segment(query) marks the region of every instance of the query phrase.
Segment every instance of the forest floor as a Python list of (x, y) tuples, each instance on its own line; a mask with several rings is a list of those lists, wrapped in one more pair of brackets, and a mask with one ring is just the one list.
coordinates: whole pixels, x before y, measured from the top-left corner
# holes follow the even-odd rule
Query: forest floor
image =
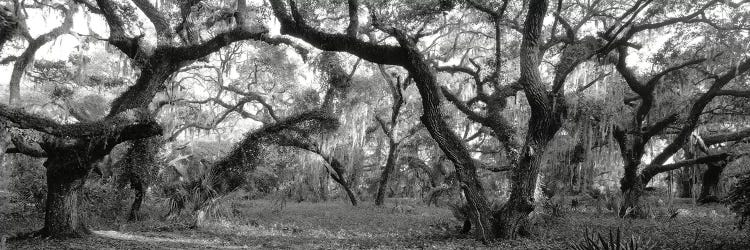
[[(273, 200), (236, 201), (230, 208), (231, 215), (210, 220), (200, 227), (192, 229), (188, 222), (164, 221), (147, 215), (141, 222), (127, 223), (119, 219), (115, 221), (102, 221), (94, 219), (88, 223), (93, 232), (92, 236), (69, 240), (41, 239), (11, 240), (6, 243), (9, 249), (227, 249), (241, 248), (262, 249), (378, 249), (408, 248), (415, 249), (466, 249), (481, 248), (504, 249), (563, 249), (582, 240), (587, 230), (608, 235), (609, 230), (619, 228), (625, 237), (638, 237), (642, 240), (657, 244), (657, 249), (750, 249), (750, 239), (747, 232), (734, 229), (734, 216), (722, 205), (712, 205), (696, 206), (687, 201), (674, 203), (674, 209), (679, 209), (677, 217), (662, 216), (646, 219), (621, 219), (608, 212), (598, 212), (593, 207), (572, 209), (565, 209), (565, 217), (538, 219), (538, 231), (531, 237), (485, 245), (457, 232), (459, 223), (447, 207), (427, 207), (415, 200), (390, 200), (384, 209), (367, 203), (355, 208), (343, 202), (309, 203), (288, 202), (281, 212)], [(7, 236), (42, 228), (42, 214), (28, 215), (0, 203), (0, 235)], [(145, 213), (164, 214), (147, 206)]]

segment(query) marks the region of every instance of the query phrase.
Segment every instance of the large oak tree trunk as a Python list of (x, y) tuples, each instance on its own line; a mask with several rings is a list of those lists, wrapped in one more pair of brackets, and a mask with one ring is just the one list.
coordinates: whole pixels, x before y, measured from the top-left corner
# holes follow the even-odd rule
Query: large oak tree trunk
[(635, 177), (635, 181), (631, 182), (621, 182), (621, 189), (623, 197), (622, 203), (618, 212), (618, 216), (623, 217), (629, 216), (630, 217), (640, 217), (644, 215), (641, 207), (639, 202), (644, 190), (645, 186), (643, 182), (640, 177)]
[(440, 107), (440, 97), (435, 76), (416, 49), (416, 45), (411, 44), (407, 53), (414, 66), (407, 68), (417, 84), (421, 97), (422, 95), (423, 114), (420, 118), (431, 136), (445, 154), (454, 164), (456, 175), (466, 198), (469, 212), (468, 216), (469, 220), (474, 227), (474, 235), (478, 240), (486, 241), (496, 238), (498, 234), (493, 225), (494, 223), (493, 214), (476, 172), (474, 162), (465, 146), (443, 119)]
[[(49, 236), (57, 238), (76, 237), (80, 237), (90, 233), (81, 219), (79, 208), (79, 201), (88, 168), (79, 165), (80, 163), (75, 159), (64, 157), (50, 156), (44, 165), (47, 169), (47, 187), (48, 189), (46, 203), (44, 228), (39, 232), (44, 236)], [(71, 167), (74, 163), (76, 166)]]
[(376, 195), (375, 204), (378, 206), (382, 206), (384, 203), (385, 195), (389, 180), (390, 176), (394, 170), (396, 165), (397, 155), (397, 149), (398, 145), (392, 142), (390, 146), (388, 156), (385, 167), (380, 177), (378, 190)]
[(620, 181), (620, 187), (623, 199), (620, 205), (618, 214), (620, 217), (629, 216), (642, 216), (641, 209), (639, 205), (639, 200), (644, 188), (646, 184), (638, 173), (638, 169), (640, 165), (641, 159), (645, 152), (645, 144), (643, 138), (637, 135), (631, 135), (624, 130), (616, 128), (613, 132), (613, 136), (617, 141), (623, 161), (624, 174)]
[(623, 153), (623, 160), (625, 164), (624, 169), (624, 176), (622, 177), (620, 182), (623, 199), (619, 209), (618, 215), (621, 217), (628, 216), (638, 216), (642, 215), (639, 200), (645, 187), (645, 184), (642, 179), (638, 174), (638, 168), (642, 154), (635, 153), (631, 150), (626, 149)]
[(541, 118), (534, 116), (529, 121), (529, 130), (526, 140), (526, 144), (523, 148), (518, 164), (512, 173), (511, 180), (511, 194), (509, 199), (496, 217), (496, 227), (500, 232), (502, 237), (511, 239), (520, 236), (528, 235), (530, 230), (528, 220), (528, 216), (534, 209), (534, 193), (540, 169), (543, 163), (543, 156), (548, 144), (552, 139), (557, 130), (560, 126), (559, 120), (552, 115)]
[(511, 178), (511, 194), (508, 201), (496, 216), (496, 229), (503, 238), (514, 238), (528, 233), (528, 215), (533, 211), (534, 191), (544, 152), (548, 144), (562, 125), (565, 108), (564, 96), (561, 89), (548, 92), (542, 81), (539, 70), (540, 62), (540, 39), (541, 29), (548, 5), (546, 0), (529, 1), (529, 10), (524, 23), (523, 39), (520, 50), (520, 69), (521, 73), (519, 82), (523, 88), (528, 103), (531, 108), (531, 115), (529, 120), (526, 141), (519, 159), (518, 164), (513, 170)]

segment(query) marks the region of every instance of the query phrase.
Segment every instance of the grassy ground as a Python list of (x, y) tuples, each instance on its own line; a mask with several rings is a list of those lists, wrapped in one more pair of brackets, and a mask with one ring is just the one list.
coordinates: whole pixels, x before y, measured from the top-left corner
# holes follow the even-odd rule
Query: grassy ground
[[(153, 217), (134, 223), (127, 223), (119, 219), (112, 221), (95, 220), (88, 222), (95, 234), (90, 237), (60, 241), (52, 239), (35, 239), (7, 242), (9, 249), (65, 248), (70, 249), (172, 249), (243, 248), (262, 249), (273, 248), (296, 249), (384, 249), (402, 248), (423, 249), (470, 249), (474, 248), (513, 249), (560, 249), (580, 240), (588, 227), (591, 231), (607, 233), (609, 229), (621, 228), (624, 237), (635, 236), (658, 244), (658, 249), (750, 249), (750, 238), (746, 232), (734, 230), (734, 217), (721, 205), (697, 206), (684, 202), (677, 204), (680, 212), (675, 218), (661, 217), (636, 220), (620, 219), (609, 213), (599, 213), (591, 209), (568, 210), (565, 217), (540, 219), (538, 230), (532, 237), (484, 245), (471, 239), (456, 233), (458, 223), (447, 208), (426, 207), (414, 201), (397, 201), (402, 205), (394, 209), (397, 202), (391, 199), (385, 208), (379, 208), (367, 203), (355, 208), (343, 202), (313, 203), (289, 203), (280, 213), (274, 201), (241, 201), (231, 206), (231, 215), (210, 220), (197, 229), (191, 229), (188, 222), (165, 222)], [(18, 211), (7, 213), (8, 209), (4, 209), (0, 221), (0, 235), (11, 235), (40, 228), (42, 223), (41, 215), (19, 216)], [(164, 214), (148, 206), (145, 211), (151, 214)]]

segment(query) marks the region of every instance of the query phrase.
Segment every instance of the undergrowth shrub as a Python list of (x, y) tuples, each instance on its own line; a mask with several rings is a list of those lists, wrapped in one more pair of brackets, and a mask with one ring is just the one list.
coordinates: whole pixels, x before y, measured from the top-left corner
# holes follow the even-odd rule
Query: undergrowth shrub
[(737, 226), (741, 230), (747, 222), (750, 217), (750, 173), (741, 176), (737, 182), (730, 190), (726, 197), (724, 198), (723, 202), (729, 206), (730, 210), (736, 214), (738, 219)]
[(570, 249), (579, 250), (615, 250), (613, 249), (622, 250), (644, 250), (655, 249), (657, 245), (647, 240), (645, 240), (639, 237), (631, 236), (627, 238), (622, 238), (622, 233), (618, 227), (614, 232), (610, 229), (607, 237), (601, 233), (590, 233), (590, 229), (586, 228), (586, 231), (581, 241), (570, 245)]
[(23, 204), (24, 207), (31, 207), (33, 212), (43, 212), (46, 194), (46, 180), (45, 169), (42, 165), (44, 160), (23, 155), (6, 155), (6, 164), (11, 167), (10, 176), (10, 180), (9, 191), (15, 194), (11, 202)]
[(433, 188), (426, 196), (424, 202), (429, 206), (432, 204), (438, 207), (446, 205), (450, 206), (459, 203), (458, 201), (462, 199), (461, 194), (461, 189), (454, 185), (443, 184), (443, 185)]
[(200, 168), (200, 171), (193, 176), (182, 176), (184, 180), (168, 183), (162, 187), (163, 195), (168, 198), (169, 202), (170, 211), (167, 217), (170, 218), (174, 217), (180, 214), (183, 210), (187, 209), (191, 212), (194, 212), (204, 207), (210, 201), (218, 196), (218, 192), (213, 188), (214, 178), (215, 178), (209, 170)]
[(87, 181), (83, 188), (82, 195), (82, 202), (79, 203), (89, 215), (90, 215), (107, 220), (116, 220), (119, 216), (123, 214), (124, 209), (129, 208), (129, 204), (127, 201), (130, 189), (118, 188), (110, 181), (97, 181), (95, 179)]
[[(463, 222), (463, 227), (462, 225), (461, 233), (468, 233), (470, 229), (471, 225), (469, 221), (469, 215), (471, 211), (468, 204), (464, 201), (459, 201), (461, 202), (456, 202), (447, 204), (453, 215), (455, 219), (459, 221), (459, 222)], [(495, 212), (495, 213), (501, 210), (504, 203), (498, 200), (490, 200), (490, 207), (491, 211)]]

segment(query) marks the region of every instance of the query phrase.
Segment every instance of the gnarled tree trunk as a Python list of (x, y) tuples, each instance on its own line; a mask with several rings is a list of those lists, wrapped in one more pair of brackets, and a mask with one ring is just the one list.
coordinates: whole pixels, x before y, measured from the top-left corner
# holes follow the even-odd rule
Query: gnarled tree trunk
[(82, 220), (79, 209), (79, 200), (89, 167), (78, 165), (85, 164), (78, 161), (75, 156), (61, 153), (60, 155), (50, 155), (44, 165), (47, 169), (46, 173), (47, 177), (47, 194), (45, 214), (45, 224), (43, 229), (39, 233), (44, 236), (50, 236), (58, 238), (75, 237), (80, 237), (89, 234), (90, 232)]
[(645, 184), (640, 176), (636, 176), (633, 181), (627, 182), (621, 182), (621, 189), (623, 197), (622, 203), (618, 212), (618, 216), (622, 217), (629, 216), (636, 217), (640, 217), (644, 215), (641, 207), (639, 203), (641, 197), (645, 188)]
[[(514, 238), (521, 236), (528, 235), (530, 230), (528, 222), (528, 216), (534, 209), (534, 193), (537, 182), (538, 175), (543, 163), (543, 156), (549, 142), (550, 142), (561, 125), (561, 121), (554, 112), (545, 114), (541, 117), (532, 115), (529, 124), (529, 128), (526, 140), (526, 144), (523, 148), (519, 161), (511, 176), (511, 195), (508, 201), (498, 213), (495, 217), (497, 221), (495, 226), (504, 238)], [(553, 107), (549, 107), (551, 111)]]

